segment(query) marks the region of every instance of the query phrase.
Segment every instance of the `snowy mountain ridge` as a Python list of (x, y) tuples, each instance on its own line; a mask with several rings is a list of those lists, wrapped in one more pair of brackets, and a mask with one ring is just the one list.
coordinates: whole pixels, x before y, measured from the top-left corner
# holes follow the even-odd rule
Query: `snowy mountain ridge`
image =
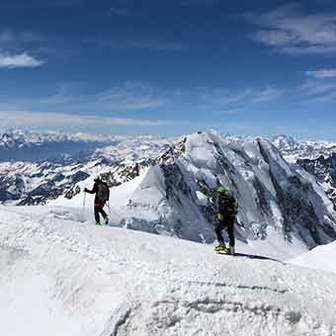
[(6, 336), (32, 335), (68, 336), (133, 336), (220, 335), (224, 334), (241, 336), (250, 335), (268, 336), (283, 335), (334, 335), (336, 322), (332, 307), (336, 306), (336, 275), (325, 272), (318, 272), (251, 255), (246, 257), (217, 256), (209, 246), (186, 241), (115, 228), (101, 227), (81, 223), (64, 208), (6, 208), (0, 207), (0, 310), (2, 318), (1, 331)]
[(161, 139), (160, 137), (154, 136), (139, 136), (135, 137), (129, 136), (120, 136), (94, 135), (92, 134), (79, 132), (75, 133), (69, 133), (52, 131), (44, 132), (31, 131), (16, 129), (11, 129), (0, 132), (0, 147), (14, 148), (27, 147), (37, 145), (41, 145), (45, 143), (56, 142), (60, 143), (65, 142), (84, 142), (91, 143), (89, 142), (100, 143), (114, 143), (114, 141), (118, 141), (137, 138), (138, 139), (148, 140)]
[[(1, 139), (8, 137), (13, 144), (9, 146), (7, 141), (0, 142), (0, 160), (4, 161), (0, 165), (0, 190), (2, 190), (1, 202), (15, 201), (24, 202), (24, 204), (34, 204), (49, 201), (45, 192), (33, 201), (25, 200), (33, 190), (41, 185), (45, 185), (47, 181), (52, 181), (46, 186), (51, 194), (50, 200), (65, 192), (73, 182), (61, 176), (68, 176), (70, 171), (77, 174), (73, 180), (77, 181), (78, 177), (87, 174), (97, 173), (98, 169), (91, 169), (90, 167), (110, 168), (121, 162), (133, 163), (140, 159), (144, 161), (155, 159), (171, 147), (176, 139), (163, 139), (155, 137), (112, 137), (106, 138), (83, 134), (45, 133), (32, 132), (13, 130), (2, 134)], [(294, 158), (307, 158), (309, 150), (302, 150), (304, 143), (300, 143), (289, 137), (281, 136), (272, 140), (285, 158), (293, 161), (294, 156), (285, 153), (296, 153)], [(256, 138), (246, 137), (224, 137), (222, 142), (231, 145), (244, 146), (244, 143), (253, 142)], [(52, 143), (58, 150), (51, 150), (48, 146), (44, 148), (45, 143)], [(319, 154), (322, 142), (318, 142), (315, 152)], [(326, 192), (330, 195), (330, 190), (336, 186), (336, 182), (327, 188)], [(332, 143), (326, 145), (329, 151), (333, 148)], [(71, 140), (72, 146), (63, 146), (64, 142), (68, 144)], [(7, 148), (1, 151), (1, 145)], [(24, 156), (27, 160), (21, 161)], [(48, 159), (52, 153), (53, 157)]]
[(69, 157), (85, 156), (92, 153), (99, 148), (105, 147), (111, 145), (118, 145), (122, 143), (132, 142), (136, 139), (143, 142), (156, 140), (160, 144), (161, 138), (149, 136), (138, 137), (104, 136), (100, 136), (82, 133), (47, 132), (43, 133), (30, 131), (16, 130), (10, 130), (0, 133), (0, 162), (4, 162), (8, 161), (13, 162), (18, 161), (33, 162), (61, 160), (65, 160)]
[[(21, 148), (27, 148), (35, 146), (41, 146), (47, 143), (59, 143), (60, 145), (67, 142), (76, 143), (91, 143), (105, 145), (137, 140), (140, 142), (148, 140), (152, 142), (156, 140), (160, 143), (164, 139), (156, 136), (139, 136), (135, 137), (129, 136), (118, 136), (96, 135), (84, 133), (45, 132), (29, 131), (16, 129), (0, 131), (0, 149), (8, 149), (17, 150)], [(321, 155), (329, 155), (336, 151), (336, 142), (321, 140), (298, 140), (290, 136), (280, 135), (271, 138), (265, 137), (258, 137), (272, 142), (274, 146), (278, 148), (288, 161), (292, 161), (296, 159), (314, 159)], [(236, 142), (252, 141), (256, 137), (229, 136), (224, 137), (231, 143)], [(176, 138), (172, 138), (171, 141), (176, 140)]]
[(11, 162), (0, 162), (0, 202), (11, 202), (15, 204), (30, 205), (43, 204), (65, 193), (78, 182), (87, 178), (91, 175), (96, 175), (100, 172), (108, 169), (113, 171), (122, 165), (131, 165), (132, 167), (133, 162), (140, 159), (147, 160), (158, 156), (161, 151), (168, 142), (164, 140), (148, 138), (122, 138), (111, 145), (100, 148), (93, 147), (91, 151), (86, 151), (73, 155), (63, 156), (57, 159), (41, 161), (25, 162), (21, 161)]
[[(163, 235), (167, 235), (199, 242), (211, 243), (215, 239), (213, 227), (215, 218), (214, 191), (219, 182), (230, 189), (237, 199), (239, 206), (236, 233), (238, 241), (263, 241), (267, 245), (276, 244), (283, 254), (289, 257), (290, 251), (286, 246), (298, 246), (302, 251), (333, 241), (336, 237), (336, 215), (332, 203), (322, 188), (312, 176), (299, 167), (288, 164), (274, 146), (266, 140), (258, 139), (241, 143), (230, 143), (219, 134), (211, 133), (197, 133), (187, 136), (168, 148), (159, 158), (148, 165), (140, 165), (139, 174), (131, 174), (120, 184), (113, 183), (120, 172), (107, 172), (102, 175), (111, 186), (111, 217), (115, 225)], [(76, 184), (75, 192), (68, 198), (61, 197), (50, 204), (72, 208), (81, 208), (84, 196), (80, 191), (93, 185), (93, 176)], [(88, 195), (86, 200), (89, 204), (93, 201)]]
[(1, 163), (0, 168), (0, 184), (2, 201), (11, 200), (17, 204), (25, 205), (46, 203), (58, 198), (68, 206), (72, 207), (72, 200), (81, 199), (84, 185), (88, 187), (95, 175), (102, 174), (115, 192), (111, 202), (117, 204), (119, 186), (135, 178), (140, 174), (142, 178), (134, 194), (128, 194), (123, 204), (119, 204), (115, 211), (123, 210), (118, 224), (151, 232), (165, 234), (196, 241), (213, 242), (213, 223), (214, 219), (213, 190), (220, 182), (232, 190), (238, 200), (239, 209), (237, 234), (241, 240), (263, 240), (274, 235), (279, 235), (286, 241), (300, 241), (309, 248), (331, 241), (336, 238), (335, 224), (336, 220), (335, 210), (322, 185), (303, 169), (284, 160), (281, 154), (271, 142), (263, 138), (249, 139), (223, 137), (220, 133), (212, 132), (200, 132), (183, 137), (174, 142), (163, 139), (143, 138), (127, 138), (107, 147), (99, 148), (89, 154), (79, 157), (70, 157), (59, 162), (19, 163)]
[(331, 155), (336, 152), (336, 142), (327, 141), (319, 140), (298, 140), (289, 136), (281, 135), (275, 137), (271, 139), (274, 146), (277, 147), (287, 161), (293, 163), (300, 159), (308, 159), (312, 160), (316, 159), (321, 156), (327, 157)]

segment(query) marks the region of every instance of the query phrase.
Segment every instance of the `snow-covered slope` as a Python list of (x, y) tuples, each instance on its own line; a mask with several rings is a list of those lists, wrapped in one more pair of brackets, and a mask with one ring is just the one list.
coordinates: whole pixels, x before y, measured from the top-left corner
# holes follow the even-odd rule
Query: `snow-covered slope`
[(319, 246), (291, 260), (290, 262), (297, 265), (303, 266), (320, 270), (328, 271), (336, 273), (336, 241), (322, 246)]
[(336, 335), (336, 317), (332, 308), (336, 306), (336, 275), (305, 269), (275, 261), (257, 258), (221, 256), (214, 254), (211, 247), (186, 241), (115, 228), (94, 226), (78, 222), (73, 213), (65, 209), (44, 207), (7, 208), (1, 207), (0, 213), (0, 297), (1, 335), (12, 336), (60, 336), (146, 336), (233, 335), (237, 336), (256, 335), (260, 336), (285, 335)]

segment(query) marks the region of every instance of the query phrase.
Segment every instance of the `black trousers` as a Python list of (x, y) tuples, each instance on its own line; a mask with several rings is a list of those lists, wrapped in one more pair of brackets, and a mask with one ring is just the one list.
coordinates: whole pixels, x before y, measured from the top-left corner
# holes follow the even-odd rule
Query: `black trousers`
[(94, 208), (94, 214), (96, 223), (100, 223), (100, 213), (105, 220), (107, 216), (107, 215), (105, 211), (103, 210), (103, 206), (99, 205), (95, 205)]
[(229, 239), (229, 245), (233, 247), (235, 246), (234, 229), (235, 217), (230, 216), (232, 217), (224, 217), (224, 221), (218, 221), (215, 227), (215, 231), (217, 238), (218, 243), (220, 244), (224, 244), (224, 239), (222, 233), (223, 230), (226, 229), (228, 233)]

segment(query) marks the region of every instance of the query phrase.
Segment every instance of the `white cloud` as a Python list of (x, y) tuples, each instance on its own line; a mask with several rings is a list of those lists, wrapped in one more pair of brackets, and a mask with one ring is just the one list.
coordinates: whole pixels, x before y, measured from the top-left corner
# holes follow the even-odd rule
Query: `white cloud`
[(0, 67), (10, 69), (28, 67), (32, 68), (41, 66), (45, 62), (30, 55), (26, 50), (36, 50), (40, 43), (46, 41), (43, 37), (33, 32), (28, 30), (19, 32), (9, 29), (5, 29), (0, 32)]
[(114, 87), (108, 90), (97, 95), (96, 103), (109, 109), (117, 111), (119, 110), (128, 111), (132, 111), (150, 109), (156, 108), (160, 107), (164, 105), (164, 100), (157, 95), (154, 91), (153, 87), (149, 85), (143, 83), (137, 82), (127, 82), (119, 87)]
[(58, 113), (38, 112), (11, 110), (0, 110), (0, 124), (4, 127), (44, 127), (47, 129), (54, 129), (59, 127), (64, 128), (83, 128), (94, 128), (118, 126), (137, 127), (144, 127), (148, 126), (153, 127), (162, 126), (172, 124), (171, 121), (139, 119), (113, 117), (102, 117), (95, 115), (88, 115), (70, 114)]
[(56, 94), (52, 96), (39, 98), (38, 101), (24, 100), (20, 100), (23, 106), (32, 105), (33, 109), (36, 102), (41, 106), (47, 107), (50, 111), (50, 108), (62, 109), (66, 108), (70, 111), (78, 110), (83, 111), (108, 111), (121, 113), (126, 112), (133, 112), (145, 110), (150, 110), (164, 106), (168, 102), (150, 85), (145, 83), (128, 81), (121, 85), (110, 87), (112, 88), (93, 94), (85, 94), (78, 92), (82, 86), (77, 83), (63, 83)]
[(0, 67), (3, 67), (11, 69), (17, 68), (28, 67), (36, 67), (40, 66), (44, 64), (44, 62), (35, 58), (31, 56), (26, 53), (25, 53), (13, 55), (7, 54), (0, 54)]
[(283, 90), (282, 90), (269, 87), (268, 88), (262, 89), (255, 92), (254, 93), (252, 98), (251, 99), (252, 102), (255, 103), (263, 103), (272, 101), (278, 98), (283, 94)]
[(336, 68), (326, 68), (315, 70), (305, 71), (306, 76), (308, 77), (303, 84), (299, 85), (298, 92), (302, 94), (307, 98), (309, 102), (327, 103), (336, 102)]
[(11, 54), (4, 53), (6, 54), (0, 54), (0, 67), (4, 68), (15, 69), (13, 68), (32, 67), (38, 67), (44, 64), (44, 62), (33, 57), (24, 52), (25, 53), (11, 55)]
[(299, 91), (303, 93), (305, 96), (309, 97), (311, 101), (324, 102), (331, 102), (336, 100), (336, 82), (334, 81), (327, 81), (319, 79), (311, 79), (302, 84), (299, 88)]
[(232, 91), (225, 89), (218, 88), (214, 90), (202, 89), (199, 95), (202, 104), (202, 108), (210, 110), (220, 111), (231, 114), (235, 112), (238, 112), (242, 109), (244, 109), (254, 104), (261, 104), (273, 101), (278, 98), (283, 94), (283, 90), (278, 89), (270, 87), (259, 89), (253, 89), (249, 88), (242, 90), (236, 91)]
[(269, 12), (261, 14), (246, 14), (245, 18), (259, 28), (253, 36), (255, 40), (271, 47), (276, 51), (292, 55), (315, 54), (323, 54), (327, 55), (336, 53), (336, 13), (322, 13), (306, 14), (298, 5), (292, 5), (288, 6), (284, 6)]
[(308, 76), (320, 79), (333, 78), (335, 78), (336, 76), (336, 69), (322, 69), (318, 70), (315, 70), (307, 71), (304, 73)]

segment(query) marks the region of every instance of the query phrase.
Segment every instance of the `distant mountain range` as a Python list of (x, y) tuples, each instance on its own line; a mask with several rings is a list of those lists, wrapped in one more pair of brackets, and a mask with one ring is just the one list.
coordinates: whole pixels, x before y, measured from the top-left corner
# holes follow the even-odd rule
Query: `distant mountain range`
[[(83, 134), (69, 135), (55, 133), (43, 134), (16, 131), (0, 134), (0, 201), (6, 204), (31, 205), (44, 204), (61, 196), (71, 200), (80, 190), (80, 182), (101, 174), (113, 188), (137, 177), (137, 168), (149, 170), (138, 188), (143, 189), (159, 188), (160, 198), (150, 201), (151, 210), (156, 209), (154, 219), (132, 214), (132, 218), (124, 218), (129, 226), (152, 232), (167, 232), (171, 235), (198, 241), (212, 237), (213, 205), (213, 189), (219, 181), (230, 188), (236, 195), (240, 204), (239, 219), (240, 238), (264, 239), (271, 229), (281, 233), (285, 240), (299, 239), (310, 247), (336, 239), (336, 195), (335, 144), (326, 142), (297, 141), (290, 137), (280, 136), (273, 139), (233, 137), (225, 137), (213, 131), (190, 134), (177, 139), (163, 139), (155, 137), (113, 137), (106, 139), (87, 136)], [(139, 194), (134, 206), (142, 204), (144, 198), (153, 196)], [(191, 228), (185, 223), (193, 223)]]
[(97, 137), (84, 134), (42, 133), (13, 130), (0, 134), (0, 202), (8, 202), (21, 205), (29, 205), (44, 204), (49, 200), (57, 198), (72, 187), (76, 183), (94, 174), (98, 174), (103, 171), (116, 169), (122, 165), (128, 164), (140, 159), (157, 155), (169, 141), (153, 137), (141, 137), (137, 138), (127, 137)]

